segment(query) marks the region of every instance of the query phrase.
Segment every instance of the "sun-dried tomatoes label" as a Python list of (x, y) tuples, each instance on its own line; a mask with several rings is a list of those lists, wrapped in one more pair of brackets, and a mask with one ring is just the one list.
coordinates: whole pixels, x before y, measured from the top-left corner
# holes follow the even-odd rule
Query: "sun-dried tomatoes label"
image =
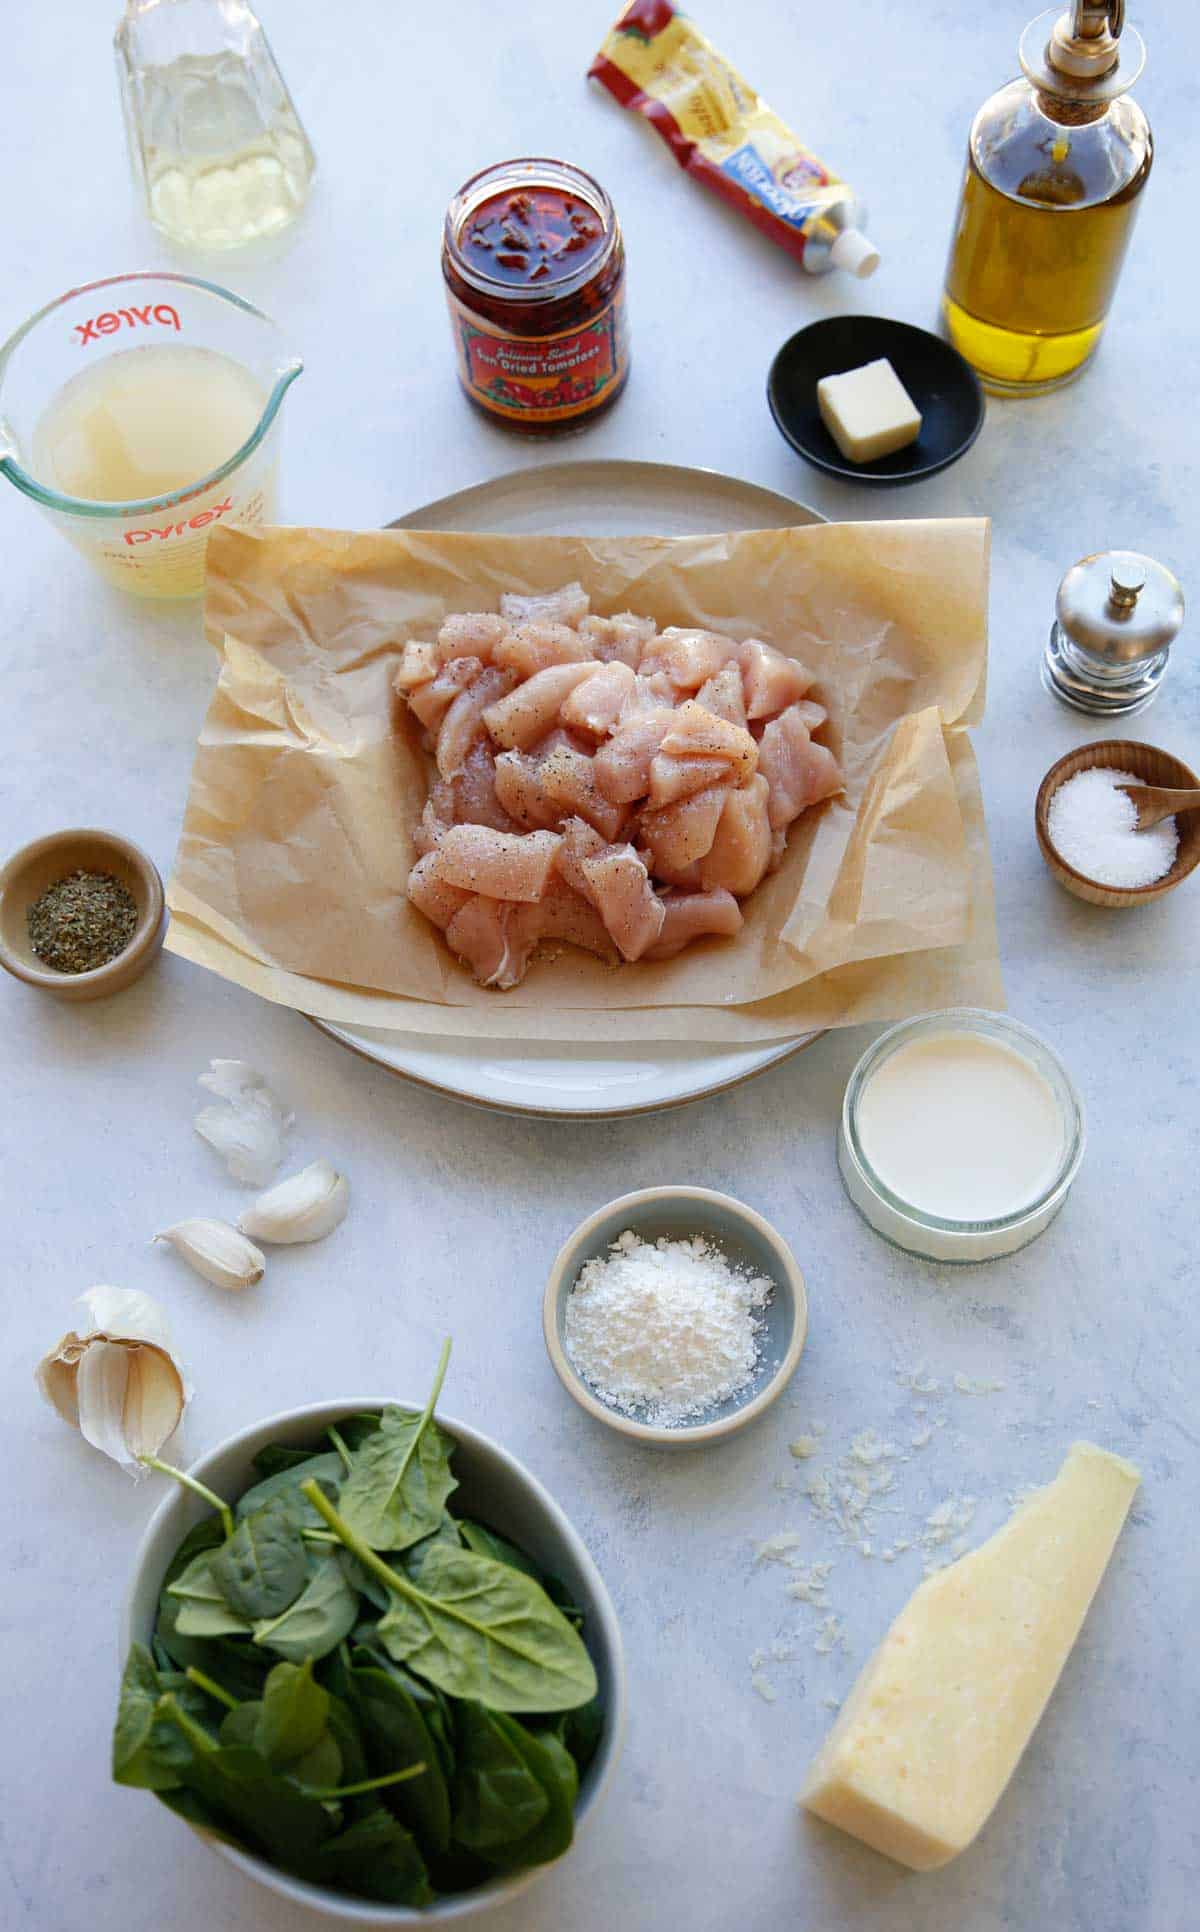
[(623, 290), (618, 290), (611, 302), (584, 325), (559, 334), (543, 336), (516, 336), (484, 324), (448, 290), (458, 356), (460, 379), (467, 392), (487, 411), (506, 418), (558, 421), (585, 416), (604, 402), (625, 373), (628, 355)]

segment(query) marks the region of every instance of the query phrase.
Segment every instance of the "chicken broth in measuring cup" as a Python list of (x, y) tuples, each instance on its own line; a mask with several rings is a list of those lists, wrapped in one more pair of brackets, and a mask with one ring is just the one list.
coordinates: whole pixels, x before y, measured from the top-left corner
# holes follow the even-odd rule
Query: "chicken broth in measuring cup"
[(278, 457), (275, 423), (281, 397), (303, 365), (282, 355), (276, 325), (234, 295), (185, 276), (134, 275), (74, 291), (33, 318), (0, 352), (4, 410), (0, 469), (41, 507), (108, 580), (141, 595), (182, 598), (202, 591), (208, 535), (222, 521), (260, 522), (273, 516)]
[(175, 492), (222, 466), (252, 434), (266, 401), (261, 386), (244, 366), (215, 351), (167, 342), (132, 349), (81, 370), (51, 400), (35, 426), (32, 452), (36, 474), (64, 494), (96, 502), (121, 502), (151, 498)]

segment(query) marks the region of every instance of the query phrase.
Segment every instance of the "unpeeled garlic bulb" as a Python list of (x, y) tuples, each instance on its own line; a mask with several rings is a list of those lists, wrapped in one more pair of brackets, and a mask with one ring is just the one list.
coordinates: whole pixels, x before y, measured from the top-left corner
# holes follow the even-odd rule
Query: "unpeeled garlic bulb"
[(284, 1137), (294, 1118), (269, 1088), (261, 1074), (241, 1060), (213, 1060), (207, 1073), (199, 1076), (199, 1084), (217, 1096), (218, 1104), (203, 1107), (194, 1118), (195, 1129), (223, 1159), (232, 1178), (261, 1187), (276, 1170), (283, 1156)]
[(317, 1160), (304, 1169), (261, 1194), (239, 1219), (239, 1227), (243, 1234), (275, 1244), (289, 1244), (313, 1242), (329, 1234), (344, 1218), (348, 1205), (348, 1181), (326, 1160)]
[(194, 1270), (216, 1287), (238, 1293), (261, 1280), (265, 1271), (265, 1256), (239, 1229), (219, 1220), (199, 1217), (183, 1221), (157, 1234), (154, 1241), (169, 1243)]
[(78, 1429), (85, 1439), (137, 1477), (144, 1473), (138, 1458), (157, 1454), (178, 1426), (190, 1394), (172, 1350), (167, 1323), (157, 1303), (143, 1292), (99, 1285), (77, 1298), (84, 1315), (39, 1365), (35, 1375), (41, 1392), (65, 1422)]

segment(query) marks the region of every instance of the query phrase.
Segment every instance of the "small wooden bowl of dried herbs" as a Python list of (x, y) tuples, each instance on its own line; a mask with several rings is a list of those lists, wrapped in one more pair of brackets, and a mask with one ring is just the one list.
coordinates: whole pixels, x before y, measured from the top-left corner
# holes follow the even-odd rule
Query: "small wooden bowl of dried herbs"
[(138, 846), (118, 835), (87, 827), (53, 833), (18, 850), (0, 872), (0, 964), (18, 979), (70, 1001), (93, 1000), (124, 990), (146, 970), (161, 948), (165, 934), (164, 895), (161, 877), (150, 859)]

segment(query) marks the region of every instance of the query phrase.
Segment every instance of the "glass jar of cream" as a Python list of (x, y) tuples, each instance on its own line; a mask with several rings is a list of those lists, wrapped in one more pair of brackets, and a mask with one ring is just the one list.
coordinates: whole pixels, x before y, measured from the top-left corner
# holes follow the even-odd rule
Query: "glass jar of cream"
[(1083, 1157), (1085, 1134), (1081, 1104), (1067, 1073), (1053, 1051), (1028, 1028), (1002, 1014), (958, 1007), (904, 1021), (885, 1032), (859, 1061), (846, 1087), (839, 1137), (838, 1162), (847, 1193), (871, 1226), (893, 1244), (930, 1259), (958, 1263), (993, 1259), (1017, 1250), (1043, 1231), (1064, 1201)]

